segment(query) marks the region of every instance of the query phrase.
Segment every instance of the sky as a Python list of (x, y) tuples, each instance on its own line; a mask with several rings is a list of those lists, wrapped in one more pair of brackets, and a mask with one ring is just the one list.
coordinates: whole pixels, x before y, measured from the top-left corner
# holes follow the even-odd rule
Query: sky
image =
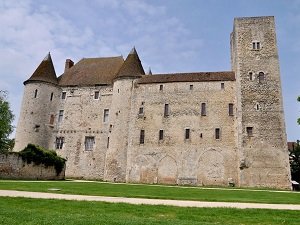
[(231, 71), (230, 60), (230, 35), (235, 17), (275, 16), (278, 48), (279, 53), (284, 106), (288, 141), (300, 140), (300, 127), (297, 123), (297, 119), (300, 115), (300, 103), (296, 101), (300, 93), (300, 0), (162, 0), (70, 0), (66, 1), (56, 0), (0, 0), (0, 90), (5, 90), (9, 92), (8, 100), (16, 118), (13, 124), (17, 126), (24, 88), (23, 82), (29, 78), (49, 51), (55, 67), (57, 77), (63, 73), (66, 58), (71, 59), (76, 63), (83, 58), (118, 56), (126, 57), (135, 46), (146, 72), (150, 66), (153, 73), (227, 71)]

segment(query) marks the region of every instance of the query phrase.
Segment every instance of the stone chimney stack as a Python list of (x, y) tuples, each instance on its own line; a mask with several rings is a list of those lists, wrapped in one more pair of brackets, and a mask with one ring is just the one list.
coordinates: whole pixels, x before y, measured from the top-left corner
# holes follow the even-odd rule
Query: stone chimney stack
[(69, 69), (74, 65), (74, 62), (70, 59), (66, 59), (65, 67), (65, 71), (63, 72), (65, 72)]

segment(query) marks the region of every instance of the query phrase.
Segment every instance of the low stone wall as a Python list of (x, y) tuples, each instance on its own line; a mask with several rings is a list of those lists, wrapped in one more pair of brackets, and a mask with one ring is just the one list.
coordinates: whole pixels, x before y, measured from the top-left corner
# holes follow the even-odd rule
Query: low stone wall
[(63, 180), (65, 177), (65, 168), (63, 169), (61, 173), (57, 175), (56, 171), (54, 166), (48, 167), (44, 166), (43, 164), (37, 165), (33, 163), (28, 164), (27, 162), (22, 160), (22, 158), (18, 155), (14, 153), (10, 153), (8, 154), (0, 154), (0, 178), (19, 179), (27, 179), (50, 180)]

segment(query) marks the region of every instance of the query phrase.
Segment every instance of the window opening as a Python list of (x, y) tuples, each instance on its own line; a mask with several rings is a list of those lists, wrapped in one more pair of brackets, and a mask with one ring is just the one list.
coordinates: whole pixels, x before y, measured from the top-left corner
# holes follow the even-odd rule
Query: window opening
[(109, 118), (109, 109), (104, 109), (103, 121), (104, 123), (108, 122)]
[(160, 85), (159, 90), (162, 91), (163, 91), (163, 85)]
[(229, 103), (229, 116), (233, 116), (233, 104), (231, 103)]
[(56, 149), (62, 149), (63, 148), (64, 138), (65, 137), (56, 137), (55, 148)]
[(169, 114), (169, 104), (165, 104), (164, 109), (164, 115), (166, 118)]
[(253, 78), (253, 73), (251, 72), (249, 72), (249, 80), (252, 80)]
[(145, 108), (141, 107), (139, 109), (139, 115), (143, 115), (144, 113), (144, 109)]
[(185, 139), (190, 139), (190, 130), (191, 129), (187, 128), (185, 130)]
[(220, 138), (220, 128), (216, 128), (215, 131), (215, 139), (219, 140)]
[(58, 123), (62, 122), (63, 118), (64, 110), (59, 110), (58, 122), (60, 122)]
[(109, 148), (109, 142), (110, 138), (108, 136), (107, 141), (107, 148)]
[(62, 92), (61, 98), (64, 99), (66, 99), (66, 92)]
[(190, 85), (189, 88), (191, 90), (193, 90), (193, 85)]
[(224, 90), (225, 88), (225, 84), (223, 83), (221, 83), (221, 90)]
[(54, 115), (52, 113), (50, 116), (50, 124), (53, 125), (54, 123)]
[(85, 150), (93, 150), (94, 143), (95, 143), (94, 137), (85, 137)]
[(36, 89), (34, 94), (34, 98), (37, 98), (38, 90)]
[(140, 133), (140, 144), (144, 144), (145, 138), (145, 130), (141, 130)]
[(53, 91), (50, 96), (50, 101), (54, 100), (53, 99)]
[(253, 127), (246, 127), (246, 131), (248, 136), (251, 137), (249, 136), (253, 136)]
[(202, 103), (201, 106), (201, 116), (206, 116), (206, 103)]
[(260, 83), (265, 80), (265, 76), (263, 72), (259, 72), (259, 81)]
[(164, 130), (160, 130), (159, 133), (159, 140), (163, 140), (164, 136)]
[(94, 95), (94, 99), (99, 99), (99, 91), (95, 91)]
[(253, 42), (252, 44), (252, 48), (255, 50), (259, 50), (260, 48), (260, 42)]

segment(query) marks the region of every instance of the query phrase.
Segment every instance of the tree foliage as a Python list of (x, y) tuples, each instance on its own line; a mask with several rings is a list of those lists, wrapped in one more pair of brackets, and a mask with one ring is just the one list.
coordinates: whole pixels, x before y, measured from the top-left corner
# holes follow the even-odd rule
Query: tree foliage
[(9, 135), (12, 133), (13, 129), (12, 122), (14, 118), (14, 116), (10, 108), (9, 104), (7, 100), (8, 93), (5, 91), (0, 90), (0, 151), (8, 151), (12, 149), (14, 141), (9, 139)]
[(293, 149), (290, 149), (290, 162), (291, 172), (292, 180), (296, 180), (296, 181), (300, 182), (300, 144), (299, 140), (296, 142), (298, 143), (293, 146)]

